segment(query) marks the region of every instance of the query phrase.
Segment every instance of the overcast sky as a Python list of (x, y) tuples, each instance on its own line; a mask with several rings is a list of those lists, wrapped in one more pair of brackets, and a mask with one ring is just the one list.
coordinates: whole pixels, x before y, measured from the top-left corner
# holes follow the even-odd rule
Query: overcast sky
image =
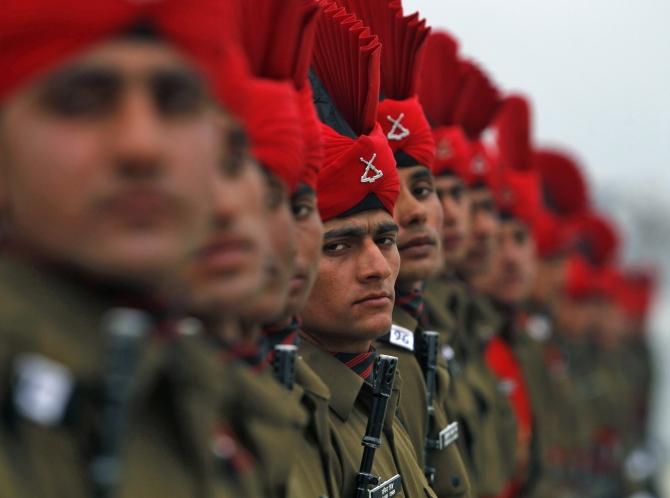
[(599, 184), (631, 185), (670, 198), (670, 10), (670, 1), (664, 0), (403, 0), (406, 12), (419, 10), (433, 28), (446, 28), (460, 39), (462, 53), (479, 60), (504, 90), (522, 90), (531, 96), (534, 105), (536, 137), (540, 143), (561, 143), (569, 146), (582, 158), (590, 176)]

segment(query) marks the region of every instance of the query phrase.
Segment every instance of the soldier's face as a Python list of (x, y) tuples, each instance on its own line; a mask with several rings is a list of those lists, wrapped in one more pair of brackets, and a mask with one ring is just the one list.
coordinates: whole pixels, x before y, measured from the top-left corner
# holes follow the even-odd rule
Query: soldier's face
[(465, 258), (470, 227), (470, 202), (467, 190), (462, 180), (454, 175), (442, 175), (435, 178), (435, 183), (437, 191), (443, 209), (442, 244), (445, 268), (452, 269)]
[(296, 231), (288, 192), (283, 182), (267, 171), (264, 176), (266, 185), (265, 212), (265, 218), (266, 222), (264, 226), (269, 238), (270, 251), (266, 253), (262, 267), (265, 275), (264, 284), (259, 294), (241, 310), (241, 316), (246, 323), (253, 324), (264, 324), (273, 322), (282, 316), (286, 307), (289, 294), (291, 278), (294, 272), (296, 256)]
[(466, 275), (479, 275), (489, 272), (495, 253), (499, 224), (493, 196), (488, 188), (474, 188), (469, 191), (470, 205), (470, 230), (465, 259), (461, 263), (461, 268)]
[(537, 269), (532, 292), (534, 299), (546, 305), (553, 306), (561, 290), (564, 286), (566, 277), (567, 257), (564, 253), (546, 258), (539, 258), (537, 262)]
[(177, 52), (160, 42), (117, 40), (100, 44), (8, 98), (0, 116), (0, 201), (9, 223), (10, 236), (22, 251), (38, 259), (49, 260), (109, 278), (153, 284), (181, 265), (205, 235), (213, 200), (212, 182), (225, 151), (221, 114), (211, 103), (204, 81)]
[(231, 160), (227, 168), (223, 168), (215, 184), (216, 198), (209, 236), (188, 266), (186, 279), (189, 299), (194, 311), (207, 315), (231, 314), (242, 308), (259, 293), (264, 283), (263, 265), (270, 250), (268, 234), (266, 227), (266, 212), (265, 205), (266, 187), (263, 174), (257, 164), (247, 156), (245, 139), (238, 129), (231, 133)]
[(327, 348), (342, 352), (367, 350), (370, 341), (386, 333), (390, 329), (394, 297), (394, 284), (399, 271), (400, 259), (396, 243), (398, 227), (389, 214), (381, 210), (370, 210), (346, 218), (329, 220), (324, 225), (324, 240), (317, 278), (302, 315), (304, 331)]
[(593, 329), (594, 339), (597, 345), (606, 350), (612, 350), (619, 346), (625, 338), (627, 322), (624, 311), (613, 299), (607, 298), (602, 298), (596, 302), (594, 313), (594, 327)]
[(398, 248), (401, 259), (401, 265), (398, 280), (399, 285), (410, 285), (439, 272), (442, 266), (442, 253), (440, 243), (440, 232), (443, 220), (442, 209), (435, 189), (434, 178), (429, 169), (423, 166), (418, 166), (400, 168), (398, 172), (400, 177), (400, 193), (394, 209), (394, 218), (399, 227), (398, 238)]
[(314, 284), (317, 274), (323, 240), (323, 225), (317, 207), (316, 193), (308, 187), (301, 187), (291, 196), (291, 205), (295, 226), (296, 245), (297, 250), (293, 275), (290, 282), (289, 296), (285, 313), (286, 317), (298, 314), (303, 308)]
[(483, 285), (487, 292), (500, 302), (511, 305), (518, 305), (528, 298), (535, 274), (535, 245), (527, 226), (523, 223), (515, 219), (503, 221), (500, 227), (498, 245), (490, 272), (482, 278), (486, 281)]
[(555, 309), (555, 316), (558, 330), (560, 334), (570, 340), (577, 341), (582, 341), (589, 337), (593, 330), (595, 325), (594, 317), (598, 306), (595, 299), (591, 296), (576, 298), (562, 294), (557, 301), (557, 305)]

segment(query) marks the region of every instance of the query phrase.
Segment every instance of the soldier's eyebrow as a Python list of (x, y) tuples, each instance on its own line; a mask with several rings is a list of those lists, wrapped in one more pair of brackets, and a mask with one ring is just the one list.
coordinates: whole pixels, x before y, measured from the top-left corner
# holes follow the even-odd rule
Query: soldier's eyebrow
[(351, 225), (326, 231), (324, 235), (324, 240), (328, 240), (338, 238), (361, 238), (367, 235), (380, 236), (378, 235), (393, 233), (397, 233), (399, 229), (398, 225), (394, 222), (380, 222), (369, 229), (358, 225)]
[(326, 231), (324, 234), (324, 240), (327, 240), (339, 238), (360, 238), (364, 236), (368, 231), (361, 226), (351, 225)]
[(315, 194), (315, 191), (309, 186), (305, 184), (301, 183), (302, 184), (299, 184), (296, 190), (292, 195), (291, 197), (294, 198), (303, 196), (311, 194)]
[(430, 170), (426, 167), (421, 165), (421, 169), (416, 169), (418, 170), (411, 174), (410, 178), (413, 182), (415, 180), (426, 179), (434, 179), (433, 175)]
[(384, 222), (377, 224), (374, 228), (373, 232), (376, 237), (383, 234), (396, 233), (399, 231), (399, 227), (396, 223), (392, 222)]

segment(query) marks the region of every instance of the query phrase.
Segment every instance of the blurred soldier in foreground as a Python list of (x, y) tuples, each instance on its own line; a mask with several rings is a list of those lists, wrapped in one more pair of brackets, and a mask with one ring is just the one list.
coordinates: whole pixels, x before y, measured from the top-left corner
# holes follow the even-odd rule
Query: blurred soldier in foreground
[[(218, 32), (223, 15), (217, 2), (199, 2), (197, 9), (175, 1), (136, 3), (107, 0), (95, 2), (34, 1), (5, 2), (0, 20), (0, 69), (0, 200), (6, 231), (0, 273), (0, 378), (3, 414), (0, 430), (0, 495), (13, 497), (214, 496), (224, 492), (220, 462), (209, 446), (218, 407), (209, 390), (211, 357), (201, 349), (197, 323), (181, 320), (172, 305), (174, 284), (187, 258), (203, 239), (211, 214), (215, 184), (229, 160), (221, 111), (212, 99), (217, 63), (226, 38)], [(182, 404), (183, 399), (202, 400), (197, 415)]]

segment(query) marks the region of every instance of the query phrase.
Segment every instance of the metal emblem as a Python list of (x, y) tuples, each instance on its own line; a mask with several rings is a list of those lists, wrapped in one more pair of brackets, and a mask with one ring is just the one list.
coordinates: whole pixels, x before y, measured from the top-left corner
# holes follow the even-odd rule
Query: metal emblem
[(366, 160), (362, 157), (359, 158), (362, 163), (366, 165), (366, 169), (360, 179), (361, 183), (373, 183), (379, 179), (383, 176), (383, 172), (377, 168), (373, 163), (376, 158), (376, 153), (373, 154), (370, 160)]
[(387, 115), (387, 120), (392, 123), (392, 129), (388, 132), (387, 137), (390, 140), (399, 141), (405, 138), (410, 135), (410, 130), (403, 126), (401, 122), (404, 117), (404, 113), (401, 113), (398, 118), (394, 119), (391, 115)]

